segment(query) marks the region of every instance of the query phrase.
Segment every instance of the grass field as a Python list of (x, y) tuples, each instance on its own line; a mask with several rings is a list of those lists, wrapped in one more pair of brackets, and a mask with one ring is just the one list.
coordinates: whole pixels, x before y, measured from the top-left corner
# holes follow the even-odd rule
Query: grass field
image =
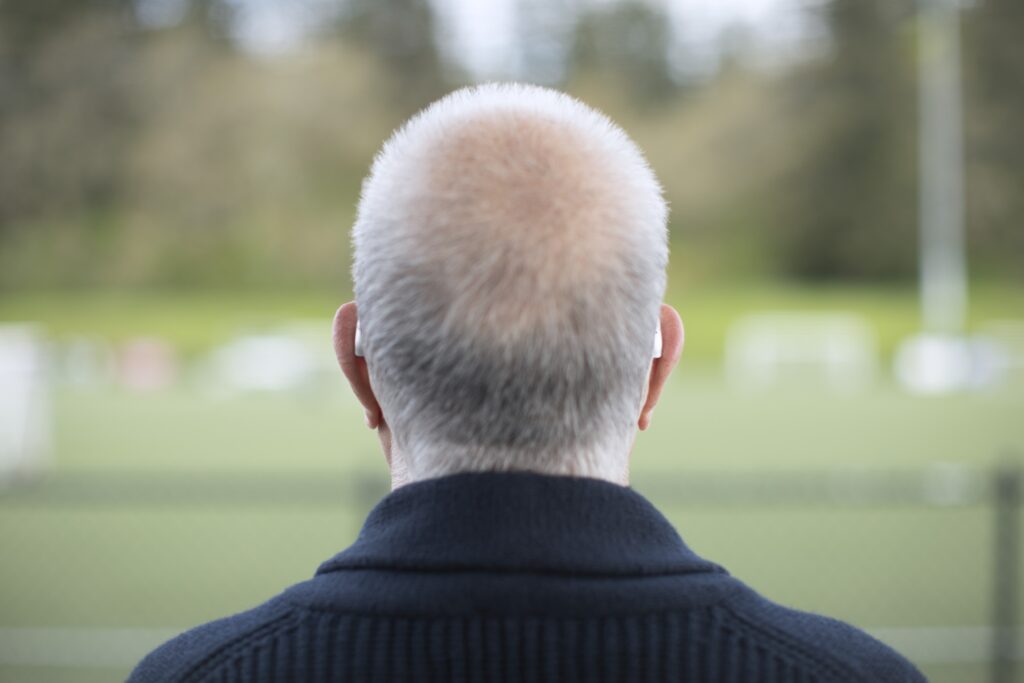
[[(123, 678), (138, 652), (175, 630), (251, 606), (313, 573), (317, 564), (350, 543), (379, 492), (385, 469), (372, 434), (362, 426), (357, 405), (343, 391), (340, 380), (318, 393), (213, 397), (188, 384), (150, 395), (115, 388), (59, 388), (55, 394), (55, 467), (48, 479), (0, 495), (0, 681), (97, 681)], [(742, 311), (766, 308), (839, 308), (859, 310), (876, 322), (887, 349), (904, 329), (913, 330), (913, 300), (906, 294), (842, 291), (793, 295), (769, 291), (711, 293), (688, 308), (688, 354), (634, 453), (634, 482), (664, 510), (691, 546), (778, 602), (846, 619), (910, 648), (937, 683), (982, 681), (986, 665), (966, 650), (991, 613), (992, 509), (969, 498), (956, 504), (824, 502), (690, 501), (683, 494), (686, 482), (706, 475), (784, 477), (808, 472), (941, 471), (954, 462), (970, 473), (988, 468), (1002, 452), (1024, 453), (1024, 390), (1019, 384), (990, 392), (924, 399), (907, 396), (885, 379), (858, 395), (838, 396), (808, 386), (752, 395), (734, 394), (721, 379), (715, 358), (727, 321)], [(82, 333), (118, 339), (162, 332), (195, 356), (240, 325), (332, 311), (330, 296), (259, 307), (252, 298), (211, 297), (203, 307), (182, 296), (112, 299), (49, 296), (0, 302), (0, 319), (37, 318), (61, 336)], [(1000, 292), (977, 307), (979, 318), (1022, 317), (1017, 297)]]

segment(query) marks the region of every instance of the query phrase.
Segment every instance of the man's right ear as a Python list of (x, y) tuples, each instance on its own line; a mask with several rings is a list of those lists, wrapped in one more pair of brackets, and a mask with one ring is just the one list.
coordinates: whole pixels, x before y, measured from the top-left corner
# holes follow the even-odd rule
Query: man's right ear
[(637, 424), (640, 430), (645, 430), (649, 427), (654, 409), (667, 380), (678, 361), (684, 345), (684, 328), (678, 312), (670, 306), (662, 303), (660, 313), (659, 338), (648, 381), (648, 388), (644, 405)]
[(336, 312), (333, 323), (333, 344), (338, 362), (356, 397), (364, 408), (366, 425), (374, 430), (382, 423), (382, 411), (370, 384), (367, 362), (357, 350), (356, 336), (358, 331), (358, 320), (356, 302), (349, 302), (342, 305)]

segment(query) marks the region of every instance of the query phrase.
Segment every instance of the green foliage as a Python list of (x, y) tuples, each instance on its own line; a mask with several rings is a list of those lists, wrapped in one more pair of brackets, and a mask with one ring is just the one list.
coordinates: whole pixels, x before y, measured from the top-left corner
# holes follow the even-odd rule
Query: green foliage
[(441, 61), (435, 39), (435, 24), (430, 0), (350, 0), (338, 28), (338, 35), (343, 42), (358, 46), (373, 55), (382, 66), (382, 82), (369, 91), (386, 98), (387, 102), (396, 108), (402, 118), (443, 94), (446, 89)]
[(123, 163), (139, 121), (130, 100), (133, 52), (119, 3), (41, 3), (17, 2), (0, 5), (0, 47), (0, 71), (8, 78), (0, 103), (0, 240), (22, 221), (106, 208), (123, 198)]
[(964, 69), (967, 140), (967, 210), (971, 246), (979, 256), (974, 265), (986, 269), (1020, 273), (1024, 268), (1024, 231), (1021, 218), (1024, 214), (1024, 139), (1021, 133), (1024, 120), (1024, 42), (1020, 39), (1024, 28), (1024, 4), (1016, 0), (979, 0), (977, 7), (964, 14), (963, 34), (966, 59)]
[(792, 100), (788, 114), (800, 128), (797, 153), (800, 161), (780, 183), (778, 248), (785, 272), (807, 279), (852, 278), (858, 279), (907, 278), (915, 272), (917, 245), (917, 216), (914, 64), (911, 35), (892, 13), (898, 8), (907, 13), (909, 2), (895, 4), (886, 0), (837, 0), (823, 7), (833, 42), (826, 56), (796, 72), (787, 87)]
[[(153, 29), (138, 25), (129, 0), (80, 2), (5, 0), (0, 9), (0, 289), (61, 286), (336, 286), (347, 281), (348, 235), (360, 184), (379, 144), (409, 115), (464, 78), (440, 57), (437, 23), (427, 0), (349, 1), (298, 53), (269, 58), (245, 54), (232, 42), (233, 6), (225, 0), (191, 0), (186, 20), (176, 27)], [(584, 7), (571, 0), (518, 0), (513, 15), (521, 51), (510, 71), (566, 89), (612, 115), (642, 144), (672, 203), (672, 239), (682, 278), (748, 280), (769, 277), (814, 280), (910, 280), (917, 267), (915, 6), (908, 0), (836, 0), (817, 6), (829, 34), (822, 50), (777, 71), (750, 70), (735, 60), (713, 80), (701, 86), (676, 83), (668, 60), (670, 25), (659, 8), (631, 1)], [(1016, 34), (1024, 19), (1016, 0), (985, 0), (963, 11), (968, 231), (972, 272), (991, 278), (1024, 276), (1024, 234), (1017, 219), (1024, 211), (1024, 147), (1016, 131), (1024, 117), (1024, 57)]]
[(668, 61), (669, 39), (667, 16), (650, 4), (631, 0), (622, 4), (615, 4), (585, 12), (579, 20), (574, 37), (570, 76), (574, 73), (593, 71), (599, 72), (605, 81), (605, 86), (623, 92), (640, 108), (667, 101), (677, 94), (677, 87), (671, 75)]

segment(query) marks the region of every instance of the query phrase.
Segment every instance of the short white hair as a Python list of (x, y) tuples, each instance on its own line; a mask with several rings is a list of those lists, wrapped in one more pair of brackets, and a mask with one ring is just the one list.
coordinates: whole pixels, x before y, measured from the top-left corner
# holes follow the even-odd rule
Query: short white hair
[(396, 131), (380, 151), (364, 184), (353, 233), (355, 290), (363, 342), (373, 387), (412, 480), (474, 470), (522, 470), (621, 479), (639, 415), (664, 288), (667, 259), (667, 209), (659, 183), (634, 142), (604, 115), (561, 92), (525, 84), (492, 84), (458, 90), (429, 106)]

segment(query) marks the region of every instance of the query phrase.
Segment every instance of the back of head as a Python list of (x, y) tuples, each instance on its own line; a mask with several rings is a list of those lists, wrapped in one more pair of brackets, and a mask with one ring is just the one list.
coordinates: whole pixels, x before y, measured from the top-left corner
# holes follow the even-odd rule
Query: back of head
[(534, 86), (490, 85), (457, 91), (428, 107), (392, 136), (378, 156), (364, 186), (354, 231), (356, 299), (370, 380), (411, 478), (418, 479), (472, 470), (526, 470), (620, 479), (635, 434), (665, 282), (667, 212), (659, 185), (636, 146), (606, 117), (562, 93)]

